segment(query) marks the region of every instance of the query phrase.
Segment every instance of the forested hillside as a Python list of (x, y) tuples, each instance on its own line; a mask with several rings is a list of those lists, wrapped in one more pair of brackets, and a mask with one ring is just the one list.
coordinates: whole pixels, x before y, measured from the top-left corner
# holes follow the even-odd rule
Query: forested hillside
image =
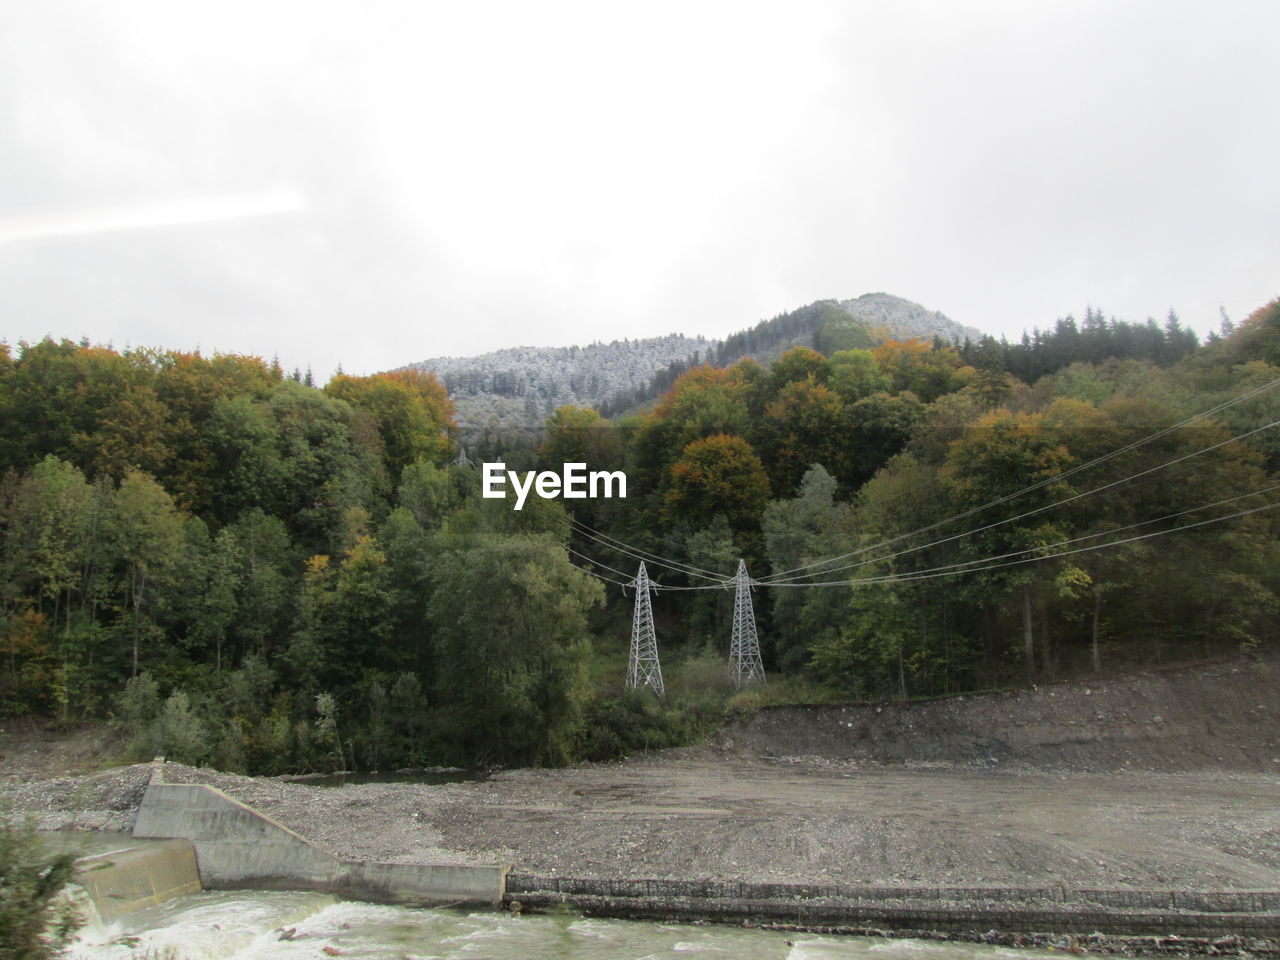
[[(628, 472), (627, 499), (512, 502), (479, 498), (479, 471), (456, 458), (456, 421), (442, 384), (420, 371), (335, 379), (320, 390), (255, 358), (113, 350), (52, 340), (0, 351), (0, 710), (6, 715), (117, 719), (134, 737), (134, 751), (252, 772), (455, 763), (553, 763), (682, 742), (736, 707), (771, 701), (929, 696), (1211, 658), (1280, 641), (1280, 300), (1201, 346), (1172, 318), (1163, 326), (1105, 321), (1094, 311), (1013, 345), (990, 340), (892, 339), (861, 346), (838, 340), (788, 349), (767, 368), (751, 359), (685, 370), (649, 411), (608, 420), (592, 409), (564, 405), (547, 418), (541, 444), (510, 455), (554, 469), (570, 459)], [(661, 589), (653, 600), (668, 697), (623, 689), (634, 573), (642, 556)], [(743, 558), (751, 575), (769, 685), (735, 692), (725, 669), (734, 594), (723, 585)]]

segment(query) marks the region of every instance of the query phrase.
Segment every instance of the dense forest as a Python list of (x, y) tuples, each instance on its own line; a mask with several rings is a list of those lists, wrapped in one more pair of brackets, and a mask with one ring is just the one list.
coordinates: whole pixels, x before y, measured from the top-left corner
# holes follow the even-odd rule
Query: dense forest
[[(1172, 316), (1164, 326), (1107, 321), (1093, 311), (1017, 343), (915, 339), (856, 344), (833, 337), (787, 351), (766, 367), (750, 359), (684, 370), (648, 412), (608, 420), (592, 409), (562, 406), (547, 419), (541, 444), (506, 451), (513, 470), (576, 461), (628, 472), (628, 499), (511, 502), (481, 498), (478, 467), (459, 455), (453, 403), (434, 376), (416, 371), (333, 379), (321, 389), (258, 358), (110, 349), (51, 339), (0, 353), (0, 713), (68, 721), (110, 717), (130, 734), (133, 752), (256, 772), (599, 759), (688, 739), (733, 710), (772, 700), (923, 697), (1207, 658), (1276, 643), (1280, 587), (1280, 387), (1280, 300), (1202, 346)], [(667, 680), (667, 700), (624, 688), (633, 574), (642, 556), (661, 587), (653, 603)], [(751, 574), (769, 684), (735, 692), (725, 669), (733, 594), (719, 584), (743, 558)]]

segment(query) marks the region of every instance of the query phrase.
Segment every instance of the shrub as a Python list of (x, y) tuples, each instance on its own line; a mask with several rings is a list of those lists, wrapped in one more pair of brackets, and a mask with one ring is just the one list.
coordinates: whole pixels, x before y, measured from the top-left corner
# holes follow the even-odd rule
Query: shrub
[(43, 853), (33, 827), (28, 821), (17, 827), (0, 814), (0, 960), (41, 960), (56, 957), (69, 942), (81, 919), (70, 900), (63, 896), (63, 890), (73, 877), (73, 856), (69, 854), (50, 856)]

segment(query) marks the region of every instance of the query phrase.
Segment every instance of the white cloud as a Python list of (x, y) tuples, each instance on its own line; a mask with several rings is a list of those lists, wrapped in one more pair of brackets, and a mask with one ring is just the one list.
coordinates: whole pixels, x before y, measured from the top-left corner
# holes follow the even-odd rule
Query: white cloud
[(42, 239), (215, 223), (302, 212), (307, 206), (304, 195), (295, 188), (282, 187), (243, 193), (204, 197), (188, 197), (98, 208), (31, 213), (0, 219), (0, 244)]

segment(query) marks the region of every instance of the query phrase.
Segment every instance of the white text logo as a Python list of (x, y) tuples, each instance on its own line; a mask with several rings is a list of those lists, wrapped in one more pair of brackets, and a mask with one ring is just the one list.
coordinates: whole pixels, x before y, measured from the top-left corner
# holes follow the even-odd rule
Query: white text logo
[(621, 471), (597, 471), (587, 472), (585, 463), (565, 463), (561, 473), (527, 471), (522, 477), (517, 471), (507, 471), (503, 462), (487, 462), (482, 464), (482, 495), (486, 498), (506, 498), (505, 484), (509, 480), (516, 494), (515, 510), (521, 510), (531, 490), (544, 499), (551, 499), (560, 496), (569, 499), (626, 497), (626, 475)]

